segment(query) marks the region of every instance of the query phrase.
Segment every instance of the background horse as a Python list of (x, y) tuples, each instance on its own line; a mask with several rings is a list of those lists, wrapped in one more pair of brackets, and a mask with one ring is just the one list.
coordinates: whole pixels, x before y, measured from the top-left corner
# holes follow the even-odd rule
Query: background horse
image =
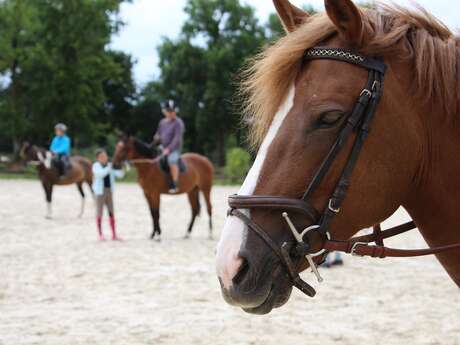
[(38, 171), (38, 175), (45, 191), (47, 204), (47, 213), (46, 217), (50, 219), (52, 216), (52, 194), (54, 185), (64, 186), (67, 185), (76, 184), (81, 197), (81, 206), (78, 218), (83, 216), (85, 205), (85, 193), (82, 185), (86, 182), (92, 193), (92, 164), (90, 160), (80, 156), (74, 156), (70, 157), (71, 167), (61, 178), (59, 175), (58, 169), (52, 165), (52, 156), (46, 149), (35, 146), (28, 143), (24, 143), (21, 149), (21, 157), (27, 162), (36, 162)]
[[(118, 142), (113, 159), (114, 166), (119, 165), (124, 161), (129, 161), (136, 167), (138, 174), (138, 181), (142, 188), (150, 209), (153, 222), (153, 230), (151, 236), (152, 240), (158, 233), (158, 240), (161, 235), (161, 230), (159, 221), (160, 217), (160, 194), (168, 194), (170, 176), (160, 169), (159, 162), (161, 157), (157, 157), (151, 146), (133, 137), (125, 137)], [(186, 193), (192, 210), (192, 217), (186, 233), (185, 238), (188, 238), (191, 233), (196, 217), (200, 212), (200, 207), (199, 192), (201, 191), (204, 197), (209, 218), (209, 238), (212, 238), (212, 206), (210, 196), (212, 186), (214, 169), (212, 164), (206, 157), (192, 153), (185, 153), (181, 157), (186, 166), (186, 171), (180, 174), (179, 185), (179, 194)]]
[[(356, 134), (351, 135), (308, 201), (314, 209), (335, 212), (336, 216), (329, 227), (331, 239), (347, 240), (359, 230), (383, 222), (401, 205), (408, 211), (430, 248), (459, 243), (460, 163), (458, 156), (460, 148), (459, 91), (459, 39), (425, 10), (411, 11), (397, 7), (386, 7), (375, 10), (358, 9), (350, 0), (325, 0), (326, 13), (311, 17), (285, 0), (274, 0), (275, 5), (288, 34), (258, 58), (250, 70), (244, 88), (248, 95), (248, 113), (253, 126), (251, 136), (256, 145), (261, 144), (256, 160), (240, 191), (241, 195), (271, 195), (300, 200), (338, 136), (345, 127), (358, 97), (374, 92), (375, 84), (363, 91), (369, 72), (364, 68), (335, 59), (305, 60), (306, 52), (316, 46), (330, 48), (339, 55), (344, 50), (383, 60), (387, 66), (382, 98), (378, 105), (369, 135), (356, 162), (342, 208), (331, 207), (331, 196), (349, 158)], [(249, 231), (240, 218), (228, 217), (217, 250), (217, 269), (226, 301), (252, 313), (265, 313), (286, 303), (292, 290), (292, 281), (272, 248), (253, 231)], [(244, 215), (257, 225), (277, 248), (284, 242), (292, 242), (292, 235), (281, 213), (265, 209), (253, 209)], [(460, 250), (438, 253), (438, 259), (455, 283), (460, 287)], [(315, 225), (300, 214), (292, 214), (292, 221), (299, 230)], [(321, 248), (324, 239), (318, 236), (310, 241), (310, 249)], [(304, 257), (296, 259), (298, 272), (309, 267)], [(349, 52), (349, 58), (362, 59)]]

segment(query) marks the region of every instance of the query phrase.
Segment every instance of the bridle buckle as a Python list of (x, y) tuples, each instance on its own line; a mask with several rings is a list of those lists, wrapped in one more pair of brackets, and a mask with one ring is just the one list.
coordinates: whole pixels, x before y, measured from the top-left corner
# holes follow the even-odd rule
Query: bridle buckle
[(350, 252), (352, 256), (356, 256), (363, 257), (363, 255), (360, 255), (356, 253), (357, 248), (360, 246), (368, 246), (368, 243), (364, 242), (355, 242), (352, 247)]
[(337, 214), (340, 213), (341, 209), (340, 207), (333, 207), (332, 202), (333, 202), (332, 197), (330, 200), (329, 198), (328, 209), (331, 211)]
[(371, 98), (372, 96), (372, 92), (369, 90), (365, 88), (365, 90), (364, 88), (360, 94), (360, 97), (364, 95), (368, 96), (368, 98)]

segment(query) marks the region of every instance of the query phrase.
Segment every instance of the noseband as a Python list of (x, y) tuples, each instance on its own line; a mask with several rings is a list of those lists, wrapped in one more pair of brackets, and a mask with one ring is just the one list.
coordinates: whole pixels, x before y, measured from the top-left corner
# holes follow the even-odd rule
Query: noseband
[[(435, 254), (449, 250), (460, 248), (460, 244), (428, 249), (412, 250), (404, 250), (388, 248), (383, 246), (383, 239), (406, 232), (415, 228), (414, 221), (383, 231), (382, 232), (379, 225), (374, 227), (374, 233), (370, 235), (355, 237), (347, 241), (332, 240), (329, 230), (331, 222), (340, 211), (349, 187), (351, 175), (359, 157), (360, 152), (369, 133), (372, 121), (382, 94), (386, 66), (382, 60), (370, 58), (343, 49), (315, 47), (305, 52), (304, 61), (317, 60), (335, 60), (355, 65), (368, 70), (368, 79), (358, 98), (353, 110), (337, 139), (323, 161), (307, 188), (301, 199), (296, 199), (274, 196), (266, 196), (254, 195), (250, 196), (234, 195), (229, 197), (229, 216), (235, 216), (245, 223), (247, 227), (263, 240), (277, 256), (287, 271), (294, 286), (310, 297), (316, 294), (314, 288), (300, 278), (297, 268), (292, 259), (305, 257), (318, 280), (322, 281), (314, 258), (324, 258), (329, 251), (339, 251), (359, 256), (383, 257), (405, 257)], [(326, 207), (321, 214), (308, 202), (331, 168), (334, 161), (353, 133), (357, 133), (347, 161), (340, 177)], [(259, 209), (280, 211), (293, 235), (296, 242), (284, 242), (280, 247), (260, 226), (250, 219), (247, 212), (241, 211)], [(309, 219), (312, 225), (300, 232), (296, 228), (289, 216), (289, 212), (300, 214)], [(314, 251), (310, 240), (312, 233), (317, 233), (322, 240), (320, 251)], [(373, 241), (377, 245), (368, 245)]]

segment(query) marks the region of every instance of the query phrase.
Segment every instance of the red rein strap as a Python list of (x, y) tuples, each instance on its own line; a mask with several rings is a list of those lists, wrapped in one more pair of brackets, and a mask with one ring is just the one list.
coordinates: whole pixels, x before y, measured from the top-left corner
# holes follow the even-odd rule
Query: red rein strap
[[(437, 247), (424, 249), (406, 249), (408, 250), (390, 248), (383, 245), (383, 240), (406, 232), (416, 228), (416, 224), (412, 221), (383, 231), (382, 232), (380, 225), (374, 226), (374, 233), (372, 234), (353, 238), (348, 241), (330, 240), (326, 240), (324, 244), (324, 248), (329, 251), (335, 251), (342, 252), (358, 256), (378, 258), (393, 257), (416, 257), (437, 254), (456, 249), (460, 249), (460, 243), (456, 244)], [(369, 242), (374, 242), (378, 245), (370, 245)]]

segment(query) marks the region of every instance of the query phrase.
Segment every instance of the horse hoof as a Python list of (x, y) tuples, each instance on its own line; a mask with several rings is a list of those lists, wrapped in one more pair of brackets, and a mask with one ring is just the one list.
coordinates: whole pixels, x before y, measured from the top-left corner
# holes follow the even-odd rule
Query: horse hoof
[(182, 238), (184, 239), (188, 239), (191, 237), (189, 236), (191, 235), (187, 234)]
[(157, 236), (159, 237), (155, 237), (153, 240), (157, 242), (161, 242), (161, 237)]
[(209, 235), (208, 238), (208, 240), (213, 241), (211, 240), (215, 240), (214, 239), (213, 235)]
[(46, 217), (45, 215), (45, 219), (50, 220), (52, 220), (52, 216), (47, 215)]

